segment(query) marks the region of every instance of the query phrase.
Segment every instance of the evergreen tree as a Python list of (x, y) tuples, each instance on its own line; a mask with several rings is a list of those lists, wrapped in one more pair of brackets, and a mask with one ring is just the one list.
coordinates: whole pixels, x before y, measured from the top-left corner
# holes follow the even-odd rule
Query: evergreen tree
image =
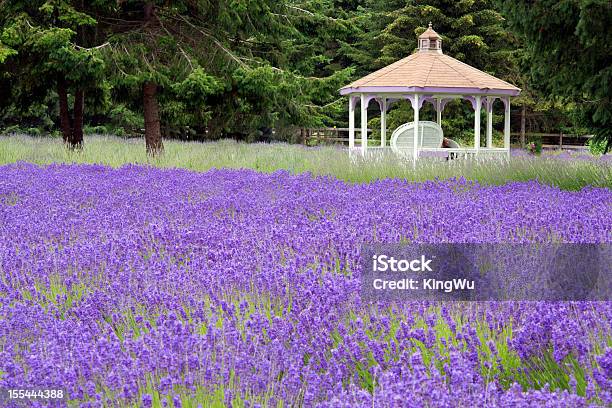
[[(96, 21), (84, 10), (82, 1), (48, 0), (28, 1), (6, 0), (1, 3), (0, 24), (2, 29), (0, 52), (0, 62), (4, 62), (0, 68), (0, 76), (11, 84), (9, 92), (10, 97), (20, 100), (18, 104), (23, 107), (31, 103), (33, 99), (45, 99), (54, 88), (59, 102), (60, 126), (64, 141), (74, 148), (83, 145), (83, 124), (85, 97), (86, 92), (99, 86), (103, 70), (103, 62), (96, 48), (87, 48), (86, 29), (96, 25)], [(73, 109), (70, 113), (69, 99), (73, 99)]]
[(210, 138), (227, 135), (269, 131), (272, 127), (311, 123), (320, 116), (315, 113), (317, 99), (329, 99), (329, 83), (340, 84), (348, 75), (330, 74), (331, 80), (305, 77), (302, 73), (315, 74), (314, 70), (308, 71), (303, 60), (298, 64), (292, 56), (293, 37), (299, 34), (295, 24), (304, 14), (310, 18), (313, 14), (295, 4), (270, 0), (204, 2), (178, 1), (169, 6), (167, 2), (126, 1), (109, 8), (107, 14), (98, 16), (110, 38), (109, 68), (112, 72), (115, 97), (135, 101), (134, 89), (142, 89), (142, 94), (147, 150), (151, 155), (163, 150), (160, 123), (164, 120), (167, 124), (181, 127), (196, 124), (207, 131)]
[[(73, 146), (81, 145), (84, 121), (139, 131), (144, 125), (147, 151), (155, 155), (163, 149), (162, 136), (208, 139), (231, 137), (260, 140), (272, 137), (288, 141), (298, 127), (347, 125), (346, 99), (339, 96), (338, 89), (349, 82), (415, 52), (417, 38), (430, 21), (443, 38), (443, 52), (523, 88), (523, 93), (513, 102), (525, 108), (527, 121), (534, 128), (558, 130), (571, 124), (572, 112), (577, 112), (581, 123), (596, 132), (599, 140), (609, 140), (609, 67), (605, 64), (611, 42), (603, 22), (610, 12), (601, 1), (572, 0), (538, 3), (538, 7), (527, 7), (525, 2), (504, 5), (510, 21), (521, 37), (514, 34), (498, 11), (502, 6), (493, 0), (471, 1), (429, 0), (222, 0), (218, 1), (106, 0), (0, 0), (0, 94), (0, 125), (21, 124), (52, 130), (60, 128), (65, 141)], [(449, 103), (443, 116), (445, 133), (452, 137), (469, 141), (473, 112), (469, 103)], [(388, 115), (390, 128), (409, 120), (413, 112), (406, 103), (397, 103)], [(433, 114), (431, 106), (425, 104), (423, 118)], [(373, 114), (370, 125), (378, 129), (377, 115)], [(501, 115), (495, 115), (494, 126), (501, 123)], [(544, 15), (547, 7), (556, 13)]]
[(544, 0), (537, 2), (525, 1), (503, 2), (503, 8), (513, 28), (524, 37), (531, 60), (530, 68), (534, 83), (544, 92), (563, 97), (566, 103), (575, 104), (578, 121), (595, 133), (595, 141), (604, 144), (604, 153), (612, 148), (612, 67), (609, 61), (612, 54), (612, 33), (609, 28), (612, 17), (612, 8), (608, 0), (568, 0), (558, 1)]

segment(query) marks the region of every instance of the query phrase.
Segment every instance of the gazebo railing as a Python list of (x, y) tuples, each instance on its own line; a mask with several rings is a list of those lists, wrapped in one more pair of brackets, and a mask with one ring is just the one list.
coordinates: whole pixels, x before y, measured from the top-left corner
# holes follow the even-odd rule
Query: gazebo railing
[[(483, 159), (496, 157), (501, 158), (509, 157), (510, 151), (504, 148), (490, 147), (492, 148), (482, 147), (478, 149), (472, 147), (465, 147), (461, 148), (419, 148), (418, 153), (420, 157), (443, 158), (449, 157), (452, 158)], [(375, 146), (369, 146), (364, 157), (386, 157), (391, 156), (401, 158), (412, 158), (412, 149), (403, 149), (398, 152), (389, 147)], [(351, 156), (363, 156), (363, 152), (360, 146), (356, 146), (348, 149)], [(432, 157), (427, 154), (434, 154)]]

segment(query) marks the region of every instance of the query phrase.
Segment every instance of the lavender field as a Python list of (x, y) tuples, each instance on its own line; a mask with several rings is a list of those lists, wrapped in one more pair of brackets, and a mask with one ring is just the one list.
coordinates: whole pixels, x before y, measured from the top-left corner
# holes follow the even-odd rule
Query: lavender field
[(461, 179), (415, 183), (391, 179), (352, 184), (329, 176), (224, 169), (202, 172), (131, 165), (116, 168), (86, 164), (54, 164), (41, 167), (21, 162), (0, 166), (0, 388), (55, 386), (66, 390), (68, 406), (269, 407), (456, 407), (559, 407), (610, 406), (612, 402), (612, 304), (608, 302), (409, 303), (372, 305), (359, 299), (359, 246), (375, 242), (612, 242), (612, 190), (587, 186), (571, 192), (533, 180), (492, 185)]

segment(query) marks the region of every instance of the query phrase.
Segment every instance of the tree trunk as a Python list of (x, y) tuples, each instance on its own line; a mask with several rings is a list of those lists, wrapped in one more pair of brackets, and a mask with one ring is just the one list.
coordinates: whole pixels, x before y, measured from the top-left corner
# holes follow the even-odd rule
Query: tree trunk
[(78, 88), (75, 94), (74, 109), (74, 118), (71, 116), (69, 108), (68, 99), (67, 85), (65, 80), (62, 78), (57, 81), (57, 90), (59, 99), (60, 121), (60, 125), (63, 141), (71, 148), (81, 148), (83, 143), (83, 128), (84, 106), (84, 91)]
[(152, 18), (154, 13), (154, 3), (152, 2), (146, 2), (144, 6), (144, 18), (145, 22), (149, 22)]
[(154, 156), (163, 151), (163, 146), (160, 125), (159, 111), (157, 99), (157, 84), (150, 82), (145, 82), (143, 86), (144, 119), (145, 125), (145, 133), (146, 149), (148, 154)]
[(74, 109), (74, 117), (72, 131), (72, 137), (70, 142), (71, 148), (81, 148), (83, 144), (83, 127), (84, 105), (84, 91), (78, 88), (75, 94)]
[(66, 143), (70, 143), (72, 139), (72, 128), (68, 104), (67, 87), (64, 79), (58, 79), (57, 88), (59, 99), (60, 120), (60, 124), (63, 140)]
[(525, 149), (526, 143), (525, 137), (526, 117), (526, 109), (525, 105), (523, 105), (521, 111), (521, 122), (520, 135), (520, 139), (521, 147)]
[[(163, 147), (160, 124), (159, 110), (157, 96), (157, 84), (148, 80), (143, 85), (143, 100), (144, 110), (145, 132), (145, 137), (147, 154), (154, 156), (164, 151)], [(144, 4), (144, 18), (145, 26), (148, 26), (153, 20), (155, 12), (154, 3), (149, 1)]]

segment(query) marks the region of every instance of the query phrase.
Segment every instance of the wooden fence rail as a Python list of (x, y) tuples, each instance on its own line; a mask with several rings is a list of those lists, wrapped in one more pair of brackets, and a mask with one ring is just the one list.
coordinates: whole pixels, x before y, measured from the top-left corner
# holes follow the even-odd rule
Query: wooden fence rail
[[(303, 144), (311, 145), (316, 144), (336, 144), (349, 145), (349, 128), (301, 128), (300, 133), (301, 139)], [(527, 140), (537, 138), (541, 140), (543, 148), (575, 149), (584, 147), (586, 143), (593, 135), (581, 135), (558, 133), (545, 133), (529, 132), (524, 134)], [(511, 132), (511, 143), (519, 144), (520, 140), (520, 132)], [(360, 142), (360, 129), (355, 128), (355, 142), (358, 146)], [(372, 129), (368, 129), (368, 134), (372, 134)]]
[[(307, 145), (314, 144), (341, 144), (349, 146), (349, 128), (306, 128), (300, 130), (302, 143)], [(355, 140), (358, 145), (360, 142), (360, 137), (361, 129), (355, 129)], [(368, 134), (372, 134), (372, 129), (368, 129)]]
[[(537, 138), (541, 140), (543, 149), (544, 148), (573, 149), (585, 147), (586, 142), (594, 135), (582, 135), (558, 133), (542, 133), (532, 132), (530, 133), (525, 133), (525, 137), (527, 140), (531, 138)], [(519, 142), (521, 133), (517, 132), (511, 132), (511, 142), (514, 141)]]

